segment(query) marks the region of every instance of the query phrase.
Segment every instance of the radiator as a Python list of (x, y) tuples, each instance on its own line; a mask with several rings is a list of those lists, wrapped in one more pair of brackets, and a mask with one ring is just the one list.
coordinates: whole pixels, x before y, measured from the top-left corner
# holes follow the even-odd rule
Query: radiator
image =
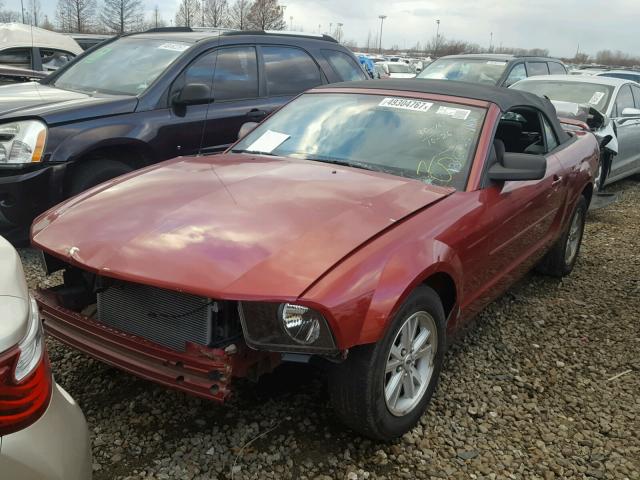
[(212, 343), (212, 316), (219, 306), (211, 300), (203, 297), (132, 283), (123, 283), (108, 288), (97, 294), (97, 320), (104, 324), (124, 332), (129, 333), (178, 351), (184, 351), (186, 341), (208, 346)]

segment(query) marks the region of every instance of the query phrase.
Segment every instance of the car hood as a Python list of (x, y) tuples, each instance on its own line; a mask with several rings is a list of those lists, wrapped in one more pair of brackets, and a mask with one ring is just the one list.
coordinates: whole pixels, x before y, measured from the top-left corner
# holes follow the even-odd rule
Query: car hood
[(71, 199), (37, 218), (32, 227), (32, 242), (47, 252), (84, 268), (106, 276), (222, 299), (258, 299), (295, 298), (304, 292), (316, 279), (355, 249), (408, 215), (450, 194), (454, 190), (428, 186), (418, 181), (375, 172), (311, 161), (268, 156), (220, 155), (175, 159), (108, 182)]
[(66, 90), (34, 82), (22, 83), (0, 86), (0, 120), (8, 120), (21, 117), (41, 117), (49, 124), (53, 124), (89, 118), (133, 112), (137, 105), (137, 98), (129, 96), (105, 95), (91, 95), (84, 93)]

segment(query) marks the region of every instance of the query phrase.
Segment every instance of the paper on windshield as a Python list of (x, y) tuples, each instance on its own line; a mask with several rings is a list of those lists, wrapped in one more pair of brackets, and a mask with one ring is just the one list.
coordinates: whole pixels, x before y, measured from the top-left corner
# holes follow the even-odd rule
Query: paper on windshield
[(588, 103), (592, 105), (597, 105), (602, 99), (605, 95), (605, 93), (604, 92), (596, 91), (591, 98)]
[(290, 138), (290, 135), (278, 132), (268, 130), (263, 134), (255, 141), (247, 147), (247, 150), (254, 152), (259, 152), (270, 153), (283, 143), (285, 141)]
[(184, 44), (178, 43), (165, 43), (160, 45), (156, 48), (160, 49), (174, 51), (178, 52), (182, 52), (189, 48), (189, 46)]
[(379, 106), (415, 111), (426, 112), (432, 107), (433, 103), (410, 99), (402, 98), (395, 98), (387, 97), (382, 100), (379, 104)]
[(486, 64), (491, 65), (505, 66), (507, 62), (499, 61), (487, 61)]
[(456, 119), (466, 120), (471, 112), (471, 111), (467, 109), (448, 107), (444, 106), (440, 106), (436, 112), (438, 114), (446, 115)]

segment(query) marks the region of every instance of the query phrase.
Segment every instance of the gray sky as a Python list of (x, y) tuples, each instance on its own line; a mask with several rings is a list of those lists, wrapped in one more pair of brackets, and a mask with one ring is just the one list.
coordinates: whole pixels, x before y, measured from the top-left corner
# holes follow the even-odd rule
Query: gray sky
[[(470, 41), (485, 46), (489, 46), (490, 32), (494, 34), (494, 45), (527, 48), (548, 48), (553, 56), (574, 56), (579, 42), (581, 51), (593, 54), (602, 49), (619, 50), (640, 56), (640, 39), (638, 35), (640, 20), (640, 0), (402, 0), (280, 0), (281, 5), (286, 5), (285, 16), (288, 26), (292, 15), (294, 28), (301, 28), (309, 32), (316, 32), (320, 24), (322, 32), (329, 31), (329, 24), (343, 23), (345, 38), (356, 40), (361, 47), (366, 43), (368, 32), (375, 38), (379, 31), (380, 22), (377, 15), (386, 14), (383, 31), (383, 46), (398, 45), (402, 48), (413, 46), (418, 40), (423, 44), (435, 35), (436, 19), (441, 19), (440, 31), (445, 37)], [(149, 17), (154, 6), (158, 4), (162, 16), (167, 22), (174, 17), (178, 0), (143, 0)], [(40, 0), (44, 11), (52, 18), (57, 0)], [(20, 10), (20, 0), (4, 0), (5, 8)]]

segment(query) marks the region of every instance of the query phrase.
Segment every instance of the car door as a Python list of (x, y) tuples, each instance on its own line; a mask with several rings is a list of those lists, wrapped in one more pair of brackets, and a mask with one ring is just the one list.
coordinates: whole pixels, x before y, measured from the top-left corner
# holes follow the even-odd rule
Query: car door
[(613, 114), (617, 132), (618, 148), (618, 153), (613, 159), (609, 178), (621, 178), (632, 173), (640, 165), (640, 115), (628, 116), (622, 116), (623, 111), (628, 108), (633, 109), (639, 108), (636, 105), (630, 83), (621, 87), (616, 96)]
[(33, 49), (30, 47), (22, 47), (20, 48), (13, 48), (5, 49), (0, 51), (0, 66), (14, 67), (28, 69), (36, 69), (33, 63)]
[[(534, 152), (545, 157), (547, 165), (544, 179), (529, 181), (510, 181), (490, 184), (486, 187), (485, 200), (487, 204), (487, 214), (491, 217), (486, 253), (490, 267), (483, 273), (485, 277), (484, 284), (492, 284), (496, 291), (501, 291), (510, 285), (513, 275), (517, 276), (528, 270), (557, 235), (562, 216), (562, 210), (567, 192), (566, 188), (567, 170), (560, 160), (558, 154), (564, 147), (560, 145), (549, 123), (540, 111), (529, 109), (526, 113), (527, 122), (523, 129), (523, 133), (533, 133), (536, 129), (541, 138), (535, 148), (528, 148), (516, 153)], [(496, 134), (500, 135), (500, 127)]]

